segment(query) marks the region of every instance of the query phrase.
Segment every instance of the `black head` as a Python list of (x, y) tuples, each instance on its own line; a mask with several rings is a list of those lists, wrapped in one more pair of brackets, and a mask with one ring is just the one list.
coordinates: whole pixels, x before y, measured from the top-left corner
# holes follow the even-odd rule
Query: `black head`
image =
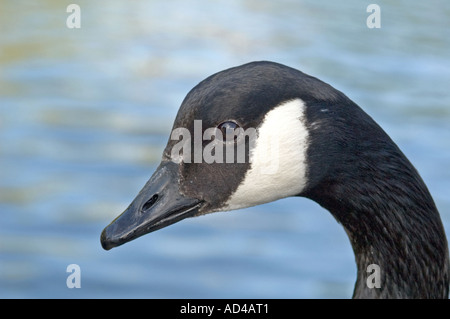
[[(214, 74), (200, 83), (189, 92), (182, 103), (174, 123), (172, 133), (164, 152), (160, 166), (126, 211), (112, 222), (103, 232), (101, 238), (103, 247), (108, 249), (187, 217), (217, 211), (249, 206), (297, 194), (306, 186), (304, 181), (300, 187), (292, 187), (294, 177), (306, 180), (305, 156), (307, 139), (305, 112), (307, 104), (333, 105), (341, 101), (349, 100), (343, 94), (322, 81), (286, 66), (270, 62), (254, 62)], [(273, 135), (277, 139), (275, 147), (267, 149), (267, 144), (273, 144)], [(284, 175), (289, 175), (291, 181), (283, 186)], [(273, 162), (277, 162), (275, 169), (267, 169)], [(251, 176), (266, 175), (262, 180)], [(230, 139), (226, 132), (234, 133)], [(296, 163), (303, 164), (299, 168)], [(237, 191), (240, 186), (243, 190)]]
[[(177, 114), (171, 135), (163, 154), (161, 164), (130, 206), (103, 231), (101, 238), (103, 247), (108, 250), (147, 233), (169, 225), (184, 218), (216, 211), (245, 207), (299, 194), (305, 189), (307, 182), (306, 155), (309, 138), (309, 104), (315, 114), (317, 107), (329, 107), (339, 104), (352, 103), (345, 95), (320, 80), (283, 65), (271, 62), (254, 62), (217, 73), (202, 81), (187, 94)], [(325, 118), (332, 113), (318, 112)]]

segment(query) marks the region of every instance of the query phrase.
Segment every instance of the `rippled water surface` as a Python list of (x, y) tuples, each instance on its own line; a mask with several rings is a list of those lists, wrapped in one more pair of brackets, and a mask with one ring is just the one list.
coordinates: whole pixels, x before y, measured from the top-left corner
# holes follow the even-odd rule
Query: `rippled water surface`
[[(331, 298), (351, 297), (356, 271), (353, 254), (345, 233), (328, 212), (307, 199), (291, 198), (252, 208), (186, 220), (107, 252), (100, 247), (99, 237), (102, 229), (126, 207), (149, 178), (159, 161), (179, 105), (187, 92), (206, 76), (226, 68), (255, 60), (272, 60), (286, 64), (318, 77), (343, 91), (381, 124), (419, 170), (435, 199), (448, 234), (450, 230), (450, 61), (450, 6), (448, 1), (378, 1), (381, 11), (381, 29), (369, 29), (366, 25), (368, 1), (251, 1), (77, 1), (81, 8), (81, 29), (68, 29), (66, 25), (68, 1), (3, 1), (0, 7), (0, 258), (0, 298)], [(69, 289), (66, 285), (68, 264), (79, 264), (81, 271), (81, 289)]]

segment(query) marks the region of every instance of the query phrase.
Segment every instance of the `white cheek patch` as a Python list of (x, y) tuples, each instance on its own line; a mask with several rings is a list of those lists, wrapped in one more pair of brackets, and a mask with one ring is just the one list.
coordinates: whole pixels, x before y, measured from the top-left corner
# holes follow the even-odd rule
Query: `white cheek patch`
[(306, 155), (308, 143), (308, 133), (305, 123), (305, 104), (300, 98), (282, 103), (267, 113), (258, 129), (258, 135), (253, 147), (250, 152), (250, 167), (241, 183), (225, 204), (222, 210), (230, 210), (252, 206), (299, 194), (306, 187), (306, 172), (307, 168)]

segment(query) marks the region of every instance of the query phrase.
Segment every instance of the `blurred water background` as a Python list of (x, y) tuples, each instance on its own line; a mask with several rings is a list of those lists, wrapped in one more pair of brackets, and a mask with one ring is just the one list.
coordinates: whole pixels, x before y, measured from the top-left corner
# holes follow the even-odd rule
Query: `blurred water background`
[[(381, 29), (369, 29), (366, 24), (368, 1), (266, 0), (156, 1), (1, 1), (0, 13), (0, 298), (350, 298), (356, 275), (353, 253), (346, 234), (329, 213), (313, 202), (303, 198), (291, 198), (252, 208), (186, 220), (107, 252), (100, 247), (99, 237), (102, 229), (127, 207), (157, 166), (178, 108), (186, 93), (202, 79), (220, 70), (255, 60), (271, 60), (286, 64), (318, 77), (344, 92), (362, 107), (385, 129), (418, 169), (433, 195), (447, 230), (450, 235), (450, 18), (449, 1), (376, 1), (381, 9)], [(68, 29), (66, 6), (76, 2), (81, 8), (81, 29)], [(75, 263), (81, 267), (81, 289), (68, 289), (66, 266)]]

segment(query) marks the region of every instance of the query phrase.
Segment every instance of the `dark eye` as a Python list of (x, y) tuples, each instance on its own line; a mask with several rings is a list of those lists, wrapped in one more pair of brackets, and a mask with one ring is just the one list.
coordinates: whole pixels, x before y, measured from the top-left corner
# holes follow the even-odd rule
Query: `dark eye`
[(236, 140), (238, 136), (238, 132), (234, 131), (240, 127), (236, 122), (232, 121), (225, 121), (218, 125), (218, 129), (221, 130), (223, 139), (225, 141), (229, 141)]

